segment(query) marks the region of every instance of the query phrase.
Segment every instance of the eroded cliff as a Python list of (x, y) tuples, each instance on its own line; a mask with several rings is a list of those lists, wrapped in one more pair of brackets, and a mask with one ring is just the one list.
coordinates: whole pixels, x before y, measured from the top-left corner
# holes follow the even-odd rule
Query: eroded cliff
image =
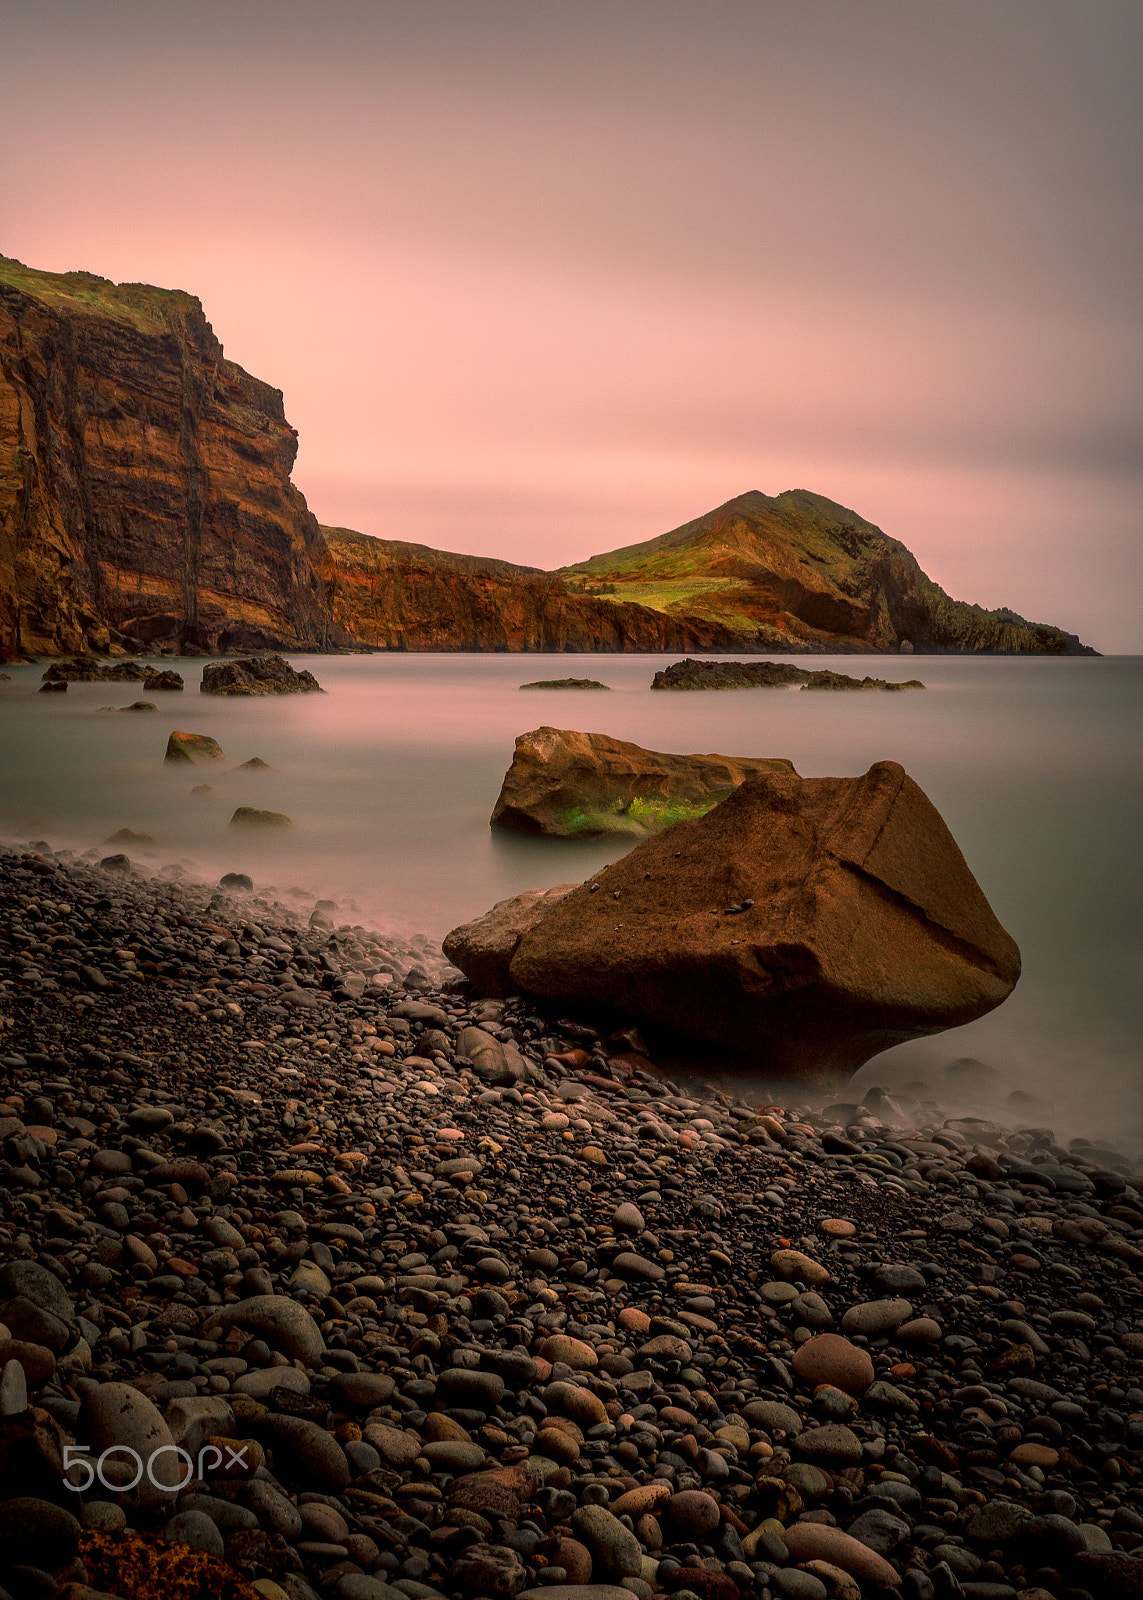
[(316, 567), (324, 551), (318, 524), (290, 479), (298, 438), (284, 417), (282, 394), (227, 359), (196, 298), (182, 292), (115, 284), (86, 273), (48, 274), (0, 257), (0, 657), (163, 644), (190, 651), (264, 647), (323, 648), (340, 637), (329, 624)]
[(373, 538), (342, 528), (323, 528), (328, 550), (321, 569), (332, 623), (365, 644), (386, 650), (530, 652), (666, 652), (733, 647), (735, 635), (717, 622), (674, 617), (641, 605), (621, 604), (570, 592), (560, 575), (496, 560), (443, 552), (416, 544)]

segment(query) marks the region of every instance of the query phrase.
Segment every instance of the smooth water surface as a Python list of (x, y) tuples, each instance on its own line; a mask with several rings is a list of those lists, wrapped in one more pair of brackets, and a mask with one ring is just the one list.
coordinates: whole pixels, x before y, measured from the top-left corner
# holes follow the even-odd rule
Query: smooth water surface
[[(452, 925), (525, 888), (581, 879), (630, 844), (520, 839), (490, 832), (487, 821), (518, 733), (545, 724), (606, 733), (660, 750), (789, 757), (804, 776), (857, 774), (879, 759), (900, 760), (939, 808), (1000, 918), (1022, 947), (1025, 974), (1012, 998), (992, 1016), (933, 1041), (899, 1048), (862, 1070), (859, 1083), (927, 1075), (956, 1056), (976, 1056), (1002, 1070), (1005, 1086), (1067, 1114), (1076, 1129), (1143, 1139), (1143, 901), (1140, 867), (1143, 658), (808, 658), (804, 664), (925, 681), (925, 694), (811, 693), (794, 690), (651, 692), (653, 672), (677, 657), (385, 655), (305, 658), (326, 694), (237, 700), (199, 695), (200, 663), (178, 660), (186, 691), (150, 694), (156, 713), (111, 713), (141, 696), (140, 684), (71, 684), (65, 696), (38, 695), (41, 667), (12, 667), (0, 688), (0, 835), (105, 855), (105, 839), (124, 826), (151, 834), (158, 845), (128, 853), (154, 868), (176, 862), (214, 880), (225, 870), (249, 871), (259, 887), (336, 898), (347, 919), (440, 937)], [(163, 749), (173, 728), (215, 736), (228, 759), (209, 767), (166, 767)], [(238, 804), (288, 812), (293, 830), (253, 837), (226, 826)], [(552, 675), (597, 677), (613, 691), (520, 691), (526, 680)], [(252, 774), (234, 770), (255, 755), (274, 770)], [(205, 782), (212, 796), (190, 794)]]

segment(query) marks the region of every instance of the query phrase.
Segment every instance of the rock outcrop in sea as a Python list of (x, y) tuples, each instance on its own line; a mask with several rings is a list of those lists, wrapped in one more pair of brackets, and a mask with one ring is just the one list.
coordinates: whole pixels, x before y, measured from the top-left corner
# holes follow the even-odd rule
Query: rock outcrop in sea
[[(858, 779), (802, 779), (792, 772), (749, 778), (709, 814), (647, 840), (580, 886), (526, 910), (527, 922), (489, 988), (493, 994), (524, 993), (550, 1005), (623, 1019), (730, 1053), (740, 1065), (781, 1076), (850, 1071), (888, 1047), (975, 1020), (1003, 1002), (1020, 976), (1019, 950), (996, 918), (936, 808), (898, 764), (879, 761)], [(488, 982), (491, 943), (479, 920), (450, 933), (445, 949), (456, 966)], [(511, 903), (490, 913), (502, 946)]]
[(804, 689), (830, 691), (899, 691), (924, 689), (925, 685), (917, 679), (889, 680), (867, 676), (860, 679), (830, 670), (809, 670), (787, 663), (695, 660), (687, 658), (655, 673), (651, 688), (655, 690), (723, 690), (800, 687)]
[(296, 671), (281, 655), (270, 655), (207, 665), (203, 670), (200, 688), (201, 693), (225, 696), (262, 696), (266, 695), (322, 692), (321, 685), (309, 670)]
[(164, 758), (166, 762), (176, 764), (187, 764), (225, 759), (224, 752), (218, 742), (209, 736), (176, 730), (170, 733)]
[(666, 828), (686, 818), (702, 816), (749, 777), (773, 773), (794, 773), (786, 759), (664, 754), (607, 736), (544, 726), (519, 736), (490, 820), (492, 826), (520, 833), (565, 837), (626, 833), (640, 836)]

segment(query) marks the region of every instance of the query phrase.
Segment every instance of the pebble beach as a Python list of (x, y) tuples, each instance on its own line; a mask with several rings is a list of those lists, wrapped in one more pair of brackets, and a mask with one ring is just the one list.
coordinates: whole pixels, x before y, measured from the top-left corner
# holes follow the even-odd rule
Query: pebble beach
[[(546, 1016), (522, 1001), (479, 1001), (434, 945), (344, 924), (329, 901), (304, 913), (256, 894), (142, 872), (123, 857), (94, 866), (25, 846), (0, 856), (0, 1599), (262, 1596), (267, 1600), (651, 1600), (828, 1600), (897, 1592), (907, 1600), (1108, 1600), (1143, 1594), (1143, 1169), (1110, 1145), (940, 1113), (872, 1090), (858, 1103), (774, 1103), (661, 1071), (632, 1031), (602, 1038), (577, 1018)], [(177, 1446), (194, 1471), (128, 1486), (133, 1462)]]

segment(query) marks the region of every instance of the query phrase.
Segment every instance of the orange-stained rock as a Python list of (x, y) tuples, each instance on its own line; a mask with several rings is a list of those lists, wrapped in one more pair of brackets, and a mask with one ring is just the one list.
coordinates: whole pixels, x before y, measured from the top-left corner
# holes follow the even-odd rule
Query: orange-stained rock
[(87, 1572), (91, 1588), (117, 1596), (119, 1600), (261, 1600), (258, 1591), (225, 1561), (183, 1544), (164, 1542), (159, 1537), (124, 1531), (112, 1533), (87, 1529), (80, 1533), (80, 1557)]
[(730, 1049), (739, 1062), (785, 1075), (850, 1070), (892, 1045), (969, 1022), (1002, 1003), (1020, 976), (1019, 949), (1002, 928), (934, 806), (897, 763), (879, 761), (863, 777), (804, 779), (785, 774), (749, 779), (709, 814), (653, 837), (555, 903), (522, 937), (508, 969), (512, 987), (551, 1003), (634, 1019), (669, 1036)]
[[(523, 934), (558, 899), (575, 888), (576, 884), (565, 884), (546, 889), (531, 890), (496, 903), (491, 910), (471, 923), (459, 926), (446, 936), (442, 947), (446, 957), (465, 972), (482, 995), (500, 997), (508, 993), (508, 966)], [(585, 1051), (564, 1052), (559, 1059), (569, 1065), (581, 1065), (589, 1059)], [(571, 1060), (571, 1056), (582, 1057), (583, 1061)]]

